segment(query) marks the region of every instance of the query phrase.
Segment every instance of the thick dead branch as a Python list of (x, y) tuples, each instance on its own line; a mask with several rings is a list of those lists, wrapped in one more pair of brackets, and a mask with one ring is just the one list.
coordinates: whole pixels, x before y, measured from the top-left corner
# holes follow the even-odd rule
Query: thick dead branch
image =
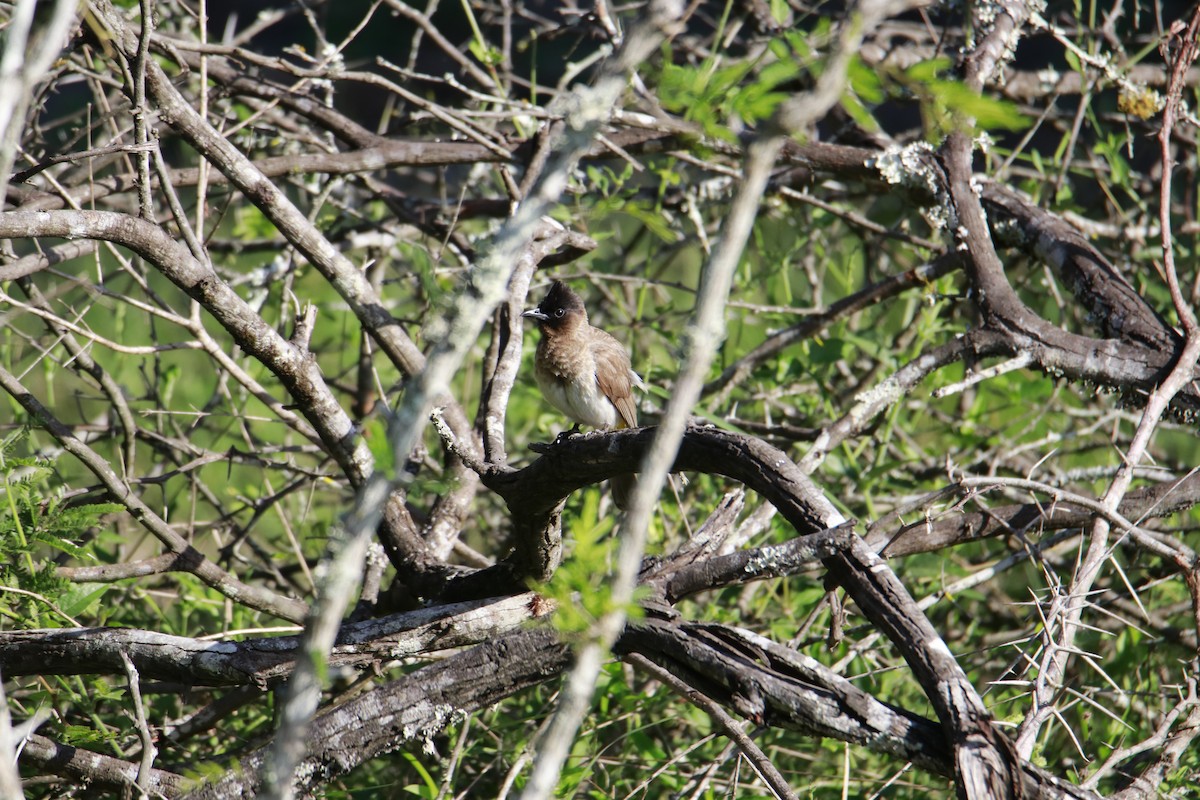
[[(20, 675), (121, 674), (123, 654), (130, 658), (144, 678), (202, 686), (274, 686), (289, 676), (295, 663), (300, 636), (282, 636), (241, 641), (208, 641), (135, 630), (97, 628), (12, 631), (0, 632), (0, 673), (10, 677)], [(527, 593), (510, 597), (439, 606), (342, 625), (328, 662), (329, 666), (368, 668), (423, 653), (466, 646), (512, 631), (551, 608), (534, 595)]]
[[(999, 506), (976, 512), (957, 510), (897, 527), (894, 516), (886, 516), (871, 524), (866, 538), (867, 544), (889, 559), (921, 552), (932, 552), (967, 542), (989, 537), (1022, 536), (1026, 534), (1083, 527), (1094, 518), (1094, 511), (1079, 508), (1067, 501), (1044, 505), (1035, 503)], [(1200, 504), (1200, 473), (1130, 492), (1117, 508), (1122, 516), (1130, 520), (1166, 516)]]

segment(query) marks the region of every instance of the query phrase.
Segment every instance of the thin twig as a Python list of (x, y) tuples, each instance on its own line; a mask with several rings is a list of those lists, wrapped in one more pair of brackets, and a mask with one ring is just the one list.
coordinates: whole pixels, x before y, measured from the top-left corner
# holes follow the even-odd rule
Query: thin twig
[(782, 800), (799, 800), (782, 775), (766, 755), (742, 729), (741, 725), (719, 705), (666, 670), (639, 654), (627, 654), (623, 659), (668, 686), (683, 698), (706, 713), (734, 743), (751, 764), (776, 797)]

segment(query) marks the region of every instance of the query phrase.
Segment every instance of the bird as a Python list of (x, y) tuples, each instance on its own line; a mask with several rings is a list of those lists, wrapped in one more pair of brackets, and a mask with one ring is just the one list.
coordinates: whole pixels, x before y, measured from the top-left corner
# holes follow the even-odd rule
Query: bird
[[(632, 388), (642, 382), (634, 371), (626, 348), (612, 335), (590, 324), (587, 312), (580, 296), (565, 283), (555, 280), (541, 302), (535, 307), (524, 312), (521, 316), (536, 320), (541, 334), (535, 356), (534, 379), (547, 402), (575, 423), (572, 432), (577, 432), (582, 423), (601, 430), (637, 427), (637, 411)], [(613, 476), (610, 482), (614, 502), (619, 510), (627, 509), (636, 481), (634, 474)]]

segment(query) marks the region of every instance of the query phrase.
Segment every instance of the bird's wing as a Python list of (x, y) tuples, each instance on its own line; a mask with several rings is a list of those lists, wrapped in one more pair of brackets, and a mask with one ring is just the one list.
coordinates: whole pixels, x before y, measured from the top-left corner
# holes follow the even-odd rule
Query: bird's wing
[(632, 394), (633, 376), (629, 357), (623, 346), (613, 337), (605, 332), (593, 329), (592, 351), (595, 362), (596, 377), (599, 388), (616, 409), (621, 422), (621, 427), (636, 427), (637, 423), (636, 405)]

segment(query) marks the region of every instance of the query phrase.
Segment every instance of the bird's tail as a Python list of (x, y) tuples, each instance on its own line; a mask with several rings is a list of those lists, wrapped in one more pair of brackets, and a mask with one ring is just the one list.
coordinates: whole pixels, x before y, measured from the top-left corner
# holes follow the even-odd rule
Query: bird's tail
[(637, 478), (635, 474), (631, 473), (612, 477), (609, 482), (614, 503), (619, 510), (624, 511), (628, 509), (632, 501), (632, 496), (636, 487)]
[[(636, 474), (630, 473), (612, 477), (609, 482), (614, 503), (619, 510), (626, 511), (630, 507), (637, 482)], [(628, 420), (623, 413), (618, 412), (618, 419), (615, 429), (620, 430), (636, 426), (636, 411), (632, 411)], [(642, 386), (640, 378), (630, 369), (630, 374), (637, 379), (637, 385)]]

